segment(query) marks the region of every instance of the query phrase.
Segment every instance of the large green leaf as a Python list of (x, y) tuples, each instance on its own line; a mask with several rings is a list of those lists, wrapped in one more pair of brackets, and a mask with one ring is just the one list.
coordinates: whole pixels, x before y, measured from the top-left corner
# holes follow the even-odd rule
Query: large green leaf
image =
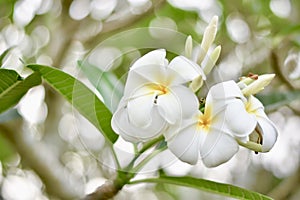
[(5, 111), (18, 103), (18, 102), (28, 90), (34, 86), (38, 85), (41, 83), (41, 79), (39, 73), (37, 72), (34, 73), (29, 76), (25, 79), (23, 80), (21, 76), (16, 72), (14, 70), (4, 69), (1, 68), (0, 71), (0, 113), (4, 112)]
[(81, 113), (85, 117), (97, 128), (102, 132), (106, 139), (113, 143), (117, 140), (118, 136), (119, 135), (115, 134), (110, 125), (111, 121), (112, 115), (105, 105), (101, 102), (95, 94), (82, 83), (70, 75), (58, 69), (46, 66), (33, 64), (27, 66), (35, 71), (39, 71), (44, 80), (52, 87), (57, 91)]
[(209, 192), (239, 199), (260, 200), (269, 200), (273, 199), (269, 197), (258, 193), (235, 186), (228, 184), (221, 183), (215, 182), (209, 180), (193, 178), (194, 177), (178, 177), (162, 176), (158, 178), (143, 179), (141, 180), (131, 181), (130, 184), (145, 183), (145, 182), (171, 184), (181, 186), (189, 187)]
[(124, 85), (118, 80), (117, 76), (113, 73), (109, 71), (105, 72), (101, 70), (97, 67), (88, 63), (87, 61), (83, 62), (79, 61), (78, 64), (79, 67), (83, 72), (89, 80), (96, 88), (103, 98), (103, 100), (106, 106), (112, 111), (116, 109), (120, 100), (121, 99), (123, 95)]

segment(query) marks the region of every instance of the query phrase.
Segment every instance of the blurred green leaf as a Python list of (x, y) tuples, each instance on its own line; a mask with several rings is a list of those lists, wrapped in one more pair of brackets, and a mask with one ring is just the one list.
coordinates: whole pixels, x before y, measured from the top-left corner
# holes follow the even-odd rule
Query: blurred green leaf
[(273, 199), (269, 197), (258, 193), (235, 186), (228, 184), (220, 183), (208, 180), (203, 179), (199, 179), (191, 177), (178, 177), (162, 176), (158, 178), (154, 178), (138, 180), (130, 182), (130, 184), (145, 183), (145, 182), (154, 183), (160, 183), (171, 184), (193, 188), (209, 192), (239, 199), (258, 200), (269, 200)]
[(3, 64), (3, 60), (5, 57), (13, 47), (6, 49), (0, 56), (0, 68)]
[(10, 141), (6, 139), (6, 138), (2, 135), (6, 133), (3, 133), (1, 131), (0, 136), (0, 161), (2, 161), (10, 157), (15, 154), (15, 150), (13, 146)]
[(281, 107), (290, 103), (295, 100), (300, 99), (300, 91), (292, 91), (288, 92), (283, 92), (285, 93), (276, 92), (268, 94), (260, 94), (255, 96), (265, 105), (265, 110), (268, 111), (272, 111), (277, 109)]
[(16, 72), (14, 70), (4, 69), (0, 69), (0, 113), (1, 113), (10, 108), (18, 103), (18, 102), (28, 90), (34, 86), (39, 85), (41, 82), (40, 76), (38, 72), (32, 74), (25, 79), (23, 80), (21, 76)]
[(10, 109), (0, 114), (0, 123), (6, 122), (12, 120), (16, 119), (21, 117), (17, 110), (18, 109), (13, 109), (15, 108), (11, 109)]
[(119, 102), (123, 95), (124, 86), (122, 82), (118, 80), (118, 77), (113, 73), (109, 71), (108, 72), (104, 72), (100, 69), (97, 67), (86, 62), (79, 61), (78, 64), (79, 67), (87, 77), (91, 83), (95, 86), (97, 90), (101, 95), (105, 104), (110, 110), (111, 111), (115, 110), (117, 107)]
[(64, 72), (54, 68), (47, 66), (33, 64), (26, 66), (35, 71), (39, 71), (44, 80), (52, 87), (58, 92), (70, 103), (85, 117), (97, 128), (102, 132), (106, 139), (113, 143), (117, 140), (118, 136), (119, 135), (115, 134), (111, 127), (111, 121), (112, 115), (105, 105), (100, 101), (96, 95), (81, 82), (70, 75)]

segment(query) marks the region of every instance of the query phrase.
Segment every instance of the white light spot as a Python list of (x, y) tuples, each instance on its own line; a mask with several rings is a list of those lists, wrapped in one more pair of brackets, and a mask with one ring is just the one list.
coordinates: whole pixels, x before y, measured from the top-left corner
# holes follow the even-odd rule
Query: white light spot
[(48, 44), (48, 43), (50, 39), (50, 33), (48, 29), (44, 26), (38, 26), (32, 31), (31, 35), (35, 42), (38, 48), (40, 48)]
[(53, 0), (43, 0), (39, 8), (38, 10), (37, 8), (36, 14), (41, 15), (46, 13), (52, 8), (53, 4)]
[(4, 37), (6, 42), (9, 47), (17, 45), (22, 41), (25, 36), (24, 30), (18, 28), (16, 25), (11, 24), (7, 26), (3, 29), (3, 37)]
[(65, 114), (61, 119), (58, 126), (58, 131), (61, 138), (67, 142), (72, 142), (77, 137), (78, 133), (76, 129), (74, 127), (74, 120), (75, 120), (73, 115), (71, 114)]
[(152, 4), (152, 2), (148, 0), (126, 0), (129, 2), (130, 6), (130, 10), (132, 13), (137, 15), (147, 11), (150, 8)]
[(36, 62), (38, 63), (36, 64), (39, 64), (51, 66), (53, 62), (51, 57), (44, 54), (43, 54), (38, 57)]
[(89, 15), (90, 11), (90, 1), (88, 0), (74, 0), (71, 5), (70, 8), (69, 13), (72, 18), (76, 20), (80, 20), (85, 18), (85, 17)]
[(245, 21), (238, 17), (234, 16), (229, 16), (226, 20), (226, 22), (227, 30), (231, 39), (235, 42), (240, 43), (244, 43), (248, 41), (250, 37), (250, 30), (247, 23)]
[(27, 178), (15, 175), (9, 175), (4, 179), (2, 189), (2, 194), (5, 199), (16, 200), (29, 200), (36, 199), (38, 196), (39, 192), (39, 188), (35, 185), (29, 180)]
[(122, 61), (122, 53), (119, 49), (112, 47), (104, 47), (102, 48), (98, 47), (92, 52), (88, 58), (89, 63), (90, 63), (101, 69), (103, 71), (108, 71), (120, 65)]
[(291, 11), (291, 2), (288, 0), (271, 0), (270, 3), (270, 7), (273, 13), (279, 17), (286, 18), (290, 15)]
[(32, 19), (33, 19), (35, 15), (35, 11), (34, 8), (30, 2), (22, 1), (18, 1), (17, 3), (16, 1), (15, 8), (13, 18), (15, 23), (21, 26), (25, 26), (29, 23), (30, 23)]
[(98, 178), (94, 178), (88, 181), (85, 186), (85, 193), (86, 195), (91, 193), (95, 191), (98, 187), (105, 183), (106, 179), (101, 177), (96, 177)]
[(43, 86), (37, 86), (35, 87), (30, 89), (27, 93), (21, 100), (18, 106), (18, 110), (24, 119), (30, 123), (35, 124), (41, 123), (46, 119), (47, 115), (47, 106), (44, 101), (45, 94), (45, 90)]
[(176, 32), (175, 31), (177, 30), (177, 26), (175, 22), (175, 21), (170, 18), (166, 17), (157, 17), (150, 22), (149, 29), (151, 36), (155, 38), (161, 39), (173, 37)]
[(93, 0), (91, 4), (91, 17), (97, 20), (101, 20), (107, 18), (114, 10), (117, 4), (117, 0)]

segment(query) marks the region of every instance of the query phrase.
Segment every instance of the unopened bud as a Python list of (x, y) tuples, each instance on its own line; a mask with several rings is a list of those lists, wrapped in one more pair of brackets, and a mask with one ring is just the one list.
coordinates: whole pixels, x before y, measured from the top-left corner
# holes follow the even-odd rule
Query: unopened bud
[(244, 88), (243, 90), (242, 88), (242, 93), (246, 96), (252, 95), (257, 93), (264, 89), (265, 86), (269, 85), (271, 81), (272, 81), (275, 76), (275, 74), (266, 74), (258, 76), (257, 80), (255, 80)]
[(190, 59), (192, 58), (193, 43), (192, 39), (193, 38), (189, 35), (186, 40), (185, 45), (185, 56)]
[(203, 72), (204, 70), (205, 75), (209, 74), (215, 65), (220, 55), (221, 50), (221, 46), (217, 46), (213, 51), (209, 57), (207, 61), (203, 67)]
[(217, 32), (218, 16), (214, 16), (210, 22), (207, 28), (205, 29), (203, 37), (201, 44), (201, 47), (200, 52), (198, 56), (197, 62), (200, 64), (203, 60), (208, 50), (212, 44), (215, 38)]
[(201, 76), (199, 76), (196, 78), (190, 83), (189, 88), (194, 92), (198, 91), (202, 86), (203, 84), (203, 77)]

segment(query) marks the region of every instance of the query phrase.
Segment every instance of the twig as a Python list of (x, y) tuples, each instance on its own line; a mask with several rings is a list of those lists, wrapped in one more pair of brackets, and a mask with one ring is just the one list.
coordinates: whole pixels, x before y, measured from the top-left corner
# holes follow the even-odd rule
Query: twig
[(282, 82), (284, 82), (290, 89), (295, 90), (296, 88), (290, 81), (283, 73), (278, 62), (278, 58), (276, 54), (273, 49), (273, 51), (271, 51), (270, 60), (271, 65), (278, 78), (280, 78)]
[(293, 175), (292, 175), (281, 182), (279, 185), (269, 192), (268, 196), (269, 196), (277, 200), (280, 200), (287, 199), (288, 196), (292, 194), (294, 190), (295, 190), (299, 187), (300, 179), (300, 172), (299, 170)]
[(70, 184), (69, 180), (64, 177), (68, 176), (62, 165), (56, 157), (52, 154), (51, 150), (46, 147), (45, 143), (41, 142), (31, 141), (29, 136), (26, 134), (21, 132), (22, 128), (22, 121), (18, 120), (13, 122), (12, 124), (0, 124), (0, 132), (6, 136), (13, 144), (19, 154), (21, 155), (23, 164), (26, 164), (37, 173), (42, 180), (46, 187), (47, 193), (56, 197), (60, 199), (72, 199), (79, 196), (79, 191), (75, 190), (75, 183)]

